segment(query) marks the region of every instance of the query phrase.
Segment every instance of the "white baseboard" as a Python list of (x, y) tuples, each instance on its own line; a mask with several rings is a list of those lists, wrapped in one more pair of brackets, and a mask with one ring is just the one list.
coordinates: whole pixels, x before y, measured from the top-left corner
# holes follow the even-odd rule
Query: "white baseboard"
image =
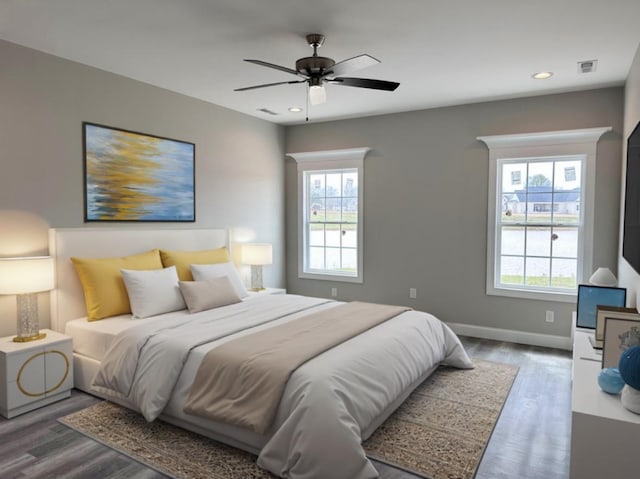
[(457, 335), (502, 341), (560, 349), (568, 350), (572, 350), (572, 341), (571, 337), (541, 334), (487, 327), (456, 323), (446, 323)]

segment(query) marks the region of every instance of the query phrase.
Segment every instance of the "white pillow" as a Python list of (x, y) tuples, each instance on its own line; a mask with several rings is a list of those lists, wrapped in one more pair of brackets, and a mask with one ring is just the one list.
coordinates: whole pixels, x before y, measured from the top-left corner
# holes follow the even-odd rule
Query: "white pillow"
[(209, 279), (227, 276), (234, 288), (240, 298), (246, 298), (249, 294), (235, 266), (232, 262), (225, 262), (227, 263), (207, 264), (194, 264), (190, 265), (192, 275), (195, 281), (203, 281)]
[(227, 305), (237, 303), (242, 301), (231, 282), (227, 276), (217, 278), (213, 278), (203, 281), (180, 281), (179, 285), (190, 313), (194, 313)]
[(167, 268), (156, 270), (130, 270), (122, 269), (121, 272), (128, 295), (132, 313), (134, 318), (144, 318), (174, 311), (185, 309), (186, 306), (178, 284), (179, 281), (175, 265)]

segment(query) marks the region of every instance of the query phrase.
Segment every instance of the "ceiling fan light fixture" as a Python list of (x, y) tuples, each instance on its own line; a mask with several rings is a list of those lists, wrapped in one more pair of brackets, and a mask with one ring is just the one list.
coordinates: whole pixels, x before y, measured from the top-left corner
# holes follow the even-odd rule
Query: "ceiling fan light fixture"
[(326, 90), (324, 84), (318, 85), (311, 85), (309, 88), (309, 101), (311, 105), (318, 105), (322, 104), (326, 102), (327, 98)]

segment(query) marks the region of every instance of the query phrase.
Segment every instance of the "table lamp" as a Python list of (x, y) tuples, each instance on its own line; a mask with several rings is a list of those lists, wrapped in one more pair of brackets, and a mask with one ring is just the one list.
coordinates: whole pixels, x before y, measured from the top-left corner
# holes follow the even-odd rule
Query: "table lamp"
[(17, 342), (25, 342), (44, 338), (47, 334), (39, 332), (37, 297), (36, 293), (54, 289), (54, 262), (52, 257), (22, 257), (20, 258), (0, 258), (0, 295), (16, 295), (17, 307), (17, 335), (13, 340)]
[(592, 275), (589, 280), (590, 283), (597, 286), (604, 286), (613, 287), (617, 286), (617, 280), (609, 268), (603, 267), (599, 267)]
[(242, 245), (241, 252), (241, 263), (246, 264), (251, 266), (251, 290), (256, 291), (264, 290), (263, 283), (262, 269), (263, 265), (267, 265), (272, 264), (272, 245), (265, 243), (247, 243)]

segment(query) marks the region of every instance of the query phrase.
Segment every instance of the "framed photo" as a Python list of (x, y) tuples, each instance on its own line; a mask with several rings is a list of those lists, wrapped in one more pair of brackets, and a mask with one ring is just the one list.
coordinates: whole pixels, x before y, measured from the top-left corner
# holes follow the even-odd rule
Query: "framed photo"
[(593, 285), (580, 284), (578, 288), (576, 324), (578, 328), (596, 329), (596, 324), (597, 306), (602, 305), (620, 307), (624, 307), (626, 303), (626, 288), (597, 286)]
[(600, 350), (603, 347), (605, 319), (613, 317), (620, 319), (631, 319), (640, 321), (640, 314), (636, 308), (626, 308), (611, 306), (598, 305), (597, 310), (595, 340), (593, 347)]
[(195, 144), (122, 129), (84, 122), (83, 129), (85, 222), (109, 221), (162, 222), (195, 222)]
[(640, 345), (640, 321), (632, 319), (626, 319), (611, 317), (606, 317), (605, 321), (602, 368), (613, 367), (618, 367), (620, 356), (627, 349), (633, 346)]

